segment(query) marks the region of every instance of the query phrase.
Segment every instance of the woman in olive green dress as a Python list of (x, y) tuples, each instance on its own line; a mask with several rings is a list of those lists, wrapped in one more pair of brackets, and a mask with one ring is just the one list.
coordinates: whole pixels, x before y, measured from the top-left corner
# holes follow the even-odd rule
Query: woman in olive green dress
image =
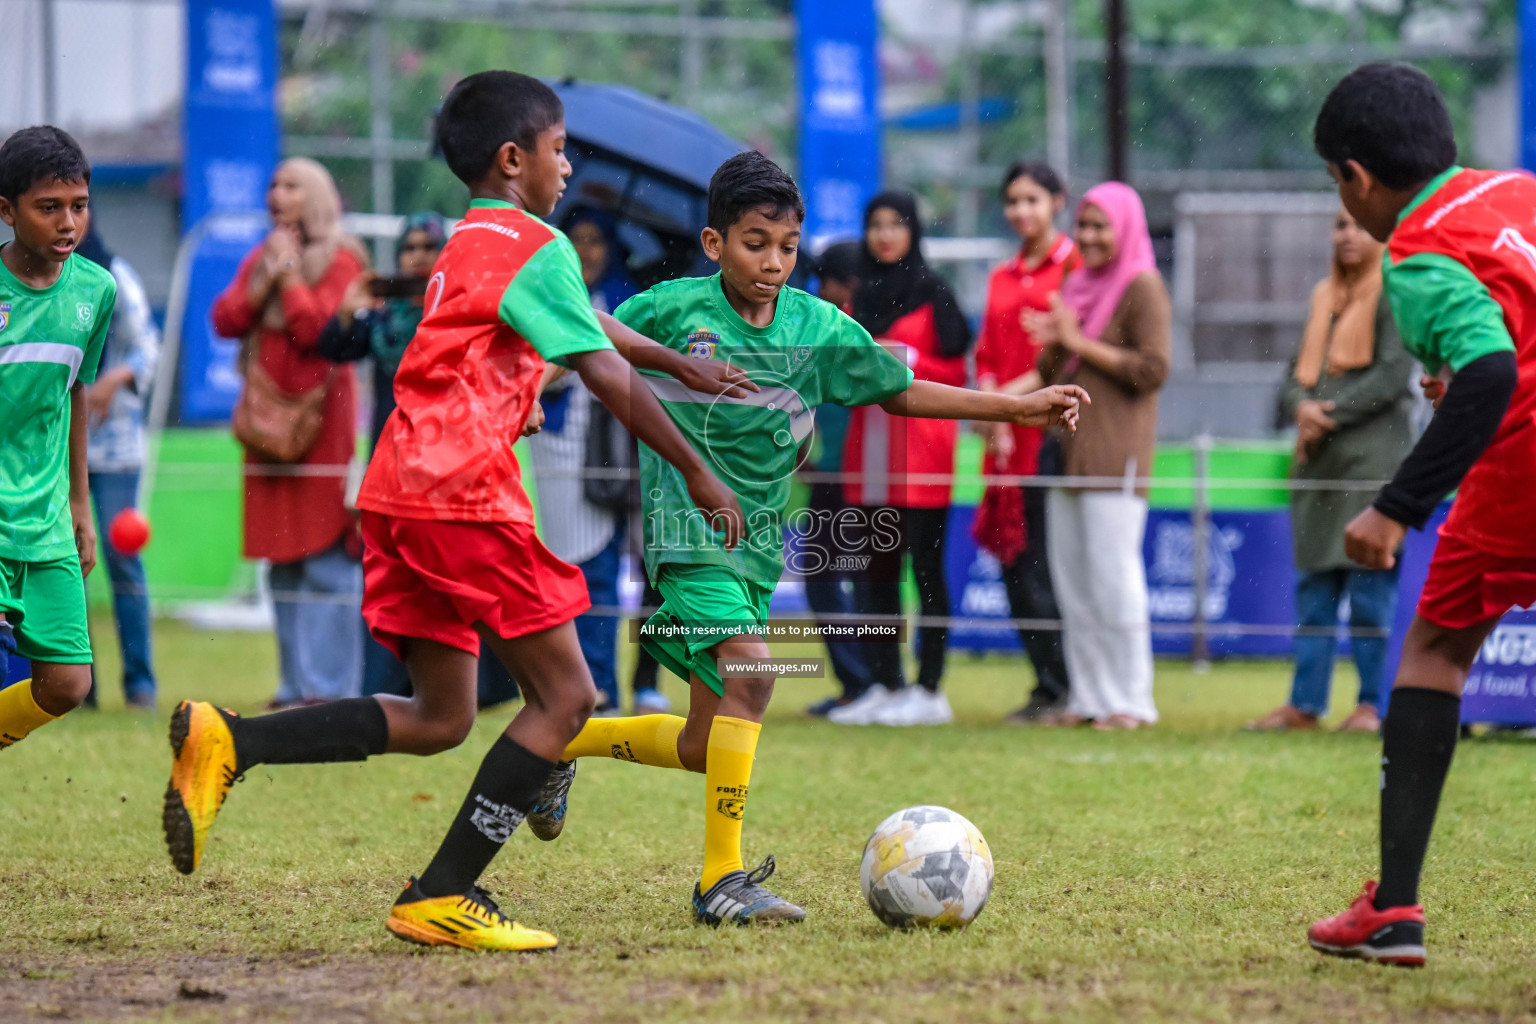
[[(1303, 481), (1380, 481), (1391, 477), (1412, 446), (1412, 359), (1404, 349), (1382, 292), (1381, 247), (1341, 209), (1333, 222), (1333, 272), (1315, 288), (1300, 348), (1290, 367), (1281, 397), (1285, 416), (1298, 425), (1293, 477)], [(1260, 729), (1314, 729), (1328, 712), (1340, 601), (1348, 595), (1351, 629), (1377, 633), (1351, 636), (1351, 648), (1361, 681), (1357, 706), (1339, 727), (1348, 731), (1376, 731), (1380, 723), (1377, 710), (1390, 628), (1396, 608), (1397, 571), (1364, 570), (1344, 556), (1343, 539), (1347, 523), (1372, 503), (1374, 488), (1293, 490), (1291, 505), (1297, 584), (1298, 631), (1294, 643), (1296, 666), (1289, 702), (1249, 726)]]

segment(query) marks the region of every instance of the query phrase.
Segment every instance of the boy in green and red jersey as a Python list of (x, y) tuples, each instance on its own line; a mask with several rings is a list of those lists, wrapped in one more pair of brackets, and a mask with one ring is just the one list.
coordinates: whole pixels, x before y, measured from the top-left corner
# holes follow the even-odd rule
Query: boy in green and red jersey
[(377, 695), (246, 719), (205, 703), (183, 702), (172, 718), (173, 770), (162, 821), (174, 865), (185, 874), (197, 867), (209, 829), (232, 783), (253, 765), (353, 761), (388, 752), (429, 755), (462, 743), (476, 715), (476, 660), (482, 641), (507, 665), (523, 689), (526, 703), (488, 753), (437, 854), (393, 906), (386, 927), (408, 942), (503, 950), (552, 949), (556, 937), (506, 918), (477, 882), (493, 857), (539, 800), (565, 746), (589, 716), (597, 696), (571, 621), (591, 606), (580, 570), (551, 555), (539, 540), (512, 446), (527, 429), (547, 360), (570, 368), (619, 419), (674, 467), (694, 508), (734, 545), (742, 529), (738, 502), (677, 431), (630, 365), (668, 372), (716, 394), (743, 394), (739, 372), (695, 363), (592, 313), (575, 250), (563, 234), (545, 224), (572, 170), (564, 155), (564, 110), (556, 93), (534, 78), (497, 70), (467, 77), (446, 98), (436, 131), (448, 167), (471, 188), (472, 206), (433, 266), (422, 321), (394, 379), (397, 404), (380, 438), (359, 496), (365, 545), (363, 614), (375, 636), (407, 664), (415, 691), (411, 698)]
[(115, 305), (116, 283), (109, 272), (74, 253), (88, 229), (90, 166), (77, 143), (61, 129), (39, 125), (16, 132), (0, 148), (0, 218), (14, 230), (14, 240), (0, 249), (0, 404), (5, 422), (0, 438), (0, 687), (4, 687), (9, 653), (18, 652), (32, 661), (32, 678), (0, 690), (0, 750), (78, 706), (90, 691), (92, 659), (82, 578), (95, 565), (96, 545), (87, 481), (85, 385), (94, 381)]
[[(877, 405), (892, 415), (1075, 427), (1078, 405), (1087, 394), (1075, 386), (1054, 386), (1026, 395), (991, 394), (914, 379), (910, 368), (836, 307), (785, 284), (796, 262), (805, 205), (793, 180), (766, 156), (750, 151), (728, 159), (712, 175), (702, 248), (721, 268), (715, 276), (668, 281), (630, 299), (615, 312), (619, 320), (700, 363), (743, 367), (760, 389), (755, 395), (702, 396), (663, 378), (647, 377), (666, 411), (694, 447), (731, 485), (747, 514), (747, 536), (734, 551), (689, 506), (677, 471), (642, 444), (641, 473), (646, 572), (665, 600), (641, 636), (657, 659), (691, 683), (689, 716), (654, 715), (622, 719), (592, 719), (566, 750), (558, 783), (528, 820), (535, 835), (550, 839), (561, 830), (575, 758), (598, 756), (705, 774), (704, 868), (691, 896), (695, 920), (711, 925), (799, 921), (805, 911), (760, 885), (775, 871), (772, 856), (750, 873), (742, 860), (741, 835), (757, 741), (774, 684), (772, 670), (755, 668), (770, 656), (765, 636), (770, 599), (784, 569), (784, 540), (790, 485), (816, 406)], [(846, 558), (841, 530), (851, 524), (842, 515), (833, 520), (801, 517), (801, 560)], [(895, 530), (874, 530), (875, 541), (900, 542)]]
[(1369, 569), (1391, 569), (1408, 528), (1420, 528), (1452, 489), (1458, 494), (1441, 534), (1403, 651), (1382, 732), (1380, 883), (1370, 881), (1348, 911), (1312, 925), (1308, 941), (1321, 952), (1407, 966), (1424, 964), (1424, 914), (1416, 891), (1438, 803), (1459, 734), (1460, 696), (1468, 672), (1484, 641), (1507, 610), (1536, 603), (1536, 536), (1529, 509), (1536, 490), (1536, 182), (1528, 173), (1468, 170), (1455, 165), (1456, 146), (1445, 102), (1428, 76), (1406, 64), (1374, 63), (1356, 69), (1336, 86), (1317, 117), (1314, 138), (1347, 210), (1374, 238), (1389, 244), (1384, 259), (1385, 290), (1405, 346), (1430, 372), (1421, 382), (1437, 410), (1431, 424), (1392, 480), (1346, 530), (1346, 553)]

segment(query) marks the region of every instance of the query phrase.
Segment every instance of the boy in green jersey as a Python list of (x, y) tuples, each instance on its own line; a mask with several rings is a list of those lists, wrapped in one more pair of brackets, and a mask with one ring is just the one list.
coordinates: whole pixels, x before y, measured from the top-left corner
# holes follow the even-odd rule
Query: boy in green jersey
[[(760, 390), (740, 398), (698, 395), (655, 375), (647, 381), (685, 437), (736, 493), (747, 521), (746, 536), (732, 551), (689, 505), (681, 477), (642, 445), (641, 472), (646, 571), (665, 603), (644, 628), (641, 642), (664, 664), (691, 682), (689, 717), (654, 715), (624, 719), (591, 719), (567, 749), (529, 823), (536, 836), (551, 839), (561, 831), (576, 758), (601, 756), (706, 774), (705, 866), (692, 898), (695, 919), (707, 924), (798, 921), (805, 911), (760, 886), (775, 868), (772, 856), (751, 873), (745, 872), (739, 842), (755, 748), (774, 683), (772, 671), (729, 663), (766, 660), (768, 603), (784, 568), (783, 534), (791, 480), (816, 407), (826, 402), (845, 406), (878, 405), (892, 415), (1074, 427), (1083, 390), (1061, 385), (1021, 397), (918, 382), (906, 365), (836, 307), (784, 284), (794, 269), (805, 209), (794, 180), (762, 154), (747, 152), (725, 161), (711, 179), (703, 249), (722, 269), (713, 277), (666, 282), (628, 300), (614, 314), (627, 327), (694, 358), (742, 367)], [(835, 521), (798, 523), (808, 537), (801, 558), (846, 558)]]
[(0, 690), (0, 750), (78, 706), (89, 692), (91, 661), (83, 583), (97, 556), (87, 479), (85, 385), (94, 381), (108, 331), (116, 294), (115, 281), (107, 270), (73, 253), (88, 226), (90, 166), (77, 143), (59, 128), (39, 126), (16, 131), (0, 148), (0, 219), (13, 229), (14, 240), (0, 248), (0, 401), (5, 427), (0, 436), (0, 686), (4, 685), (8, 655), (18, 653), (32, 661), (32, 678)]

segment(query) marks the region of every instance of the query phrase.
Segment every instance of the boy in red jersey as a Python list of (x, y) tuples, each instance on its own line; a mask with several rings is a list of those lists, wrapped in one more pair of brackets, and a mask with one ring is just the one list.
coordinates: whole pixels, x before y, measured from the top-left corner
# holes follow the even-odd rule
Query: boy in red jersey
[(172, 718), (173, 774), (165, 800), (164, 827), (172, 859), (184, 874), (196, 869), (209, 828), (233, 781), (255, 764), (348, 761), (392, 751), (427, 755), (456, 746), (467, 735), (476, 711), (476, 660), (482, 639), (518, 678), (526, 703), (488, 753), (440, 849), (420, 877), (411, 879), (388, 918), (390, 932), (410, 941), (482, 949), (548, 949), (557, 939), (504, 917), (476, 880), (538, 800), (562, 752), (590, 715), (596, 694), (571, 621), (591, 606), (580, 571), (551, 555), (538, 539), (512, 447), (528, 422), (546, 360), (570, 367), (622, 423), (684, 475), (690, 500), (736, 544), (742, 527), (739, 503), (680, 434), (623, 357), (717, 393), (744, 395), (729, 367), (708, 368), (611, 323), (608, 336), (590, 307), (575, 251), (563, 235), (538, 219), (552, 212), (568, 177), (563, 106), (554, 92), (535, 79), (509, 72), (487, 72), (468, 77), (450, 92), (438, 121), (438, 140), (450, 169), (471, 188), (471, 208), (440, 255), (427, 288), (424, 318), (394, 380), (398, 405), (384, 429), (358, 499), (365, 541), (363, 613), (374, 635), (407, 664), (414, 697), (374, 696), (246, 719), (204, 703), (183, 702)]
[(1346, 912), (1313, 924), (1308, 941), (1321, 952), (1405, 966), (1424, 965), (1424, 918), (1416, 891), (1438, 803), (1458, 737), (1462, 686), (1479, 649), (1505, 611), (1536, 602), (1536, 532), (1531, 529), (1529, 506), (1536, 484), (1536, 182), (1524, 172), (1501, 173), (1460, 168), (1448, 111), (1432, 80), (1407, 64), (1375, 63), (1359, 67), (1336, 86), (1318, 116), (1313, 137), (1348, 211), (1375, 239), (1389, 244), (1384, 260), (1385, 287), (1404, 345), (1431, 373), (1421, 381), (1437, 410), (1431, 424), (1392, 480), (1346, 530), (1346, 552), (1367, 569), (1390, 569), (1408, 528), (1421, 528), (1440, 501), (1454, 489), (1459, 493), (1441, 533), (1415, 617), (1409, 628), (1382, 732), (1380, 883), (1372, 881)]

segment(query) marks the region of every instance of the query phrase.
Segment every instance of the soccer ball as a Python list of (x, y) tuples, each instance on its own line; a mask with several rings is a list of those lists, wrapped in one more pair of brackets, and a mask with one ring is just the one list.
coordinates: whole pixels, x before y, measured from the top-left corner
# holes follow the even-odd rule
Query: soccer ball
[(990, 848), (978, 829), (964, 816), (940, 806), (915, 806), (894, 813), (878, 826), (866, 845), (861, 866), (861, 888), (873, 913), (890, 927), (930, 926), (961, 929), (975, 919), (990, 896), (994, 871)]

